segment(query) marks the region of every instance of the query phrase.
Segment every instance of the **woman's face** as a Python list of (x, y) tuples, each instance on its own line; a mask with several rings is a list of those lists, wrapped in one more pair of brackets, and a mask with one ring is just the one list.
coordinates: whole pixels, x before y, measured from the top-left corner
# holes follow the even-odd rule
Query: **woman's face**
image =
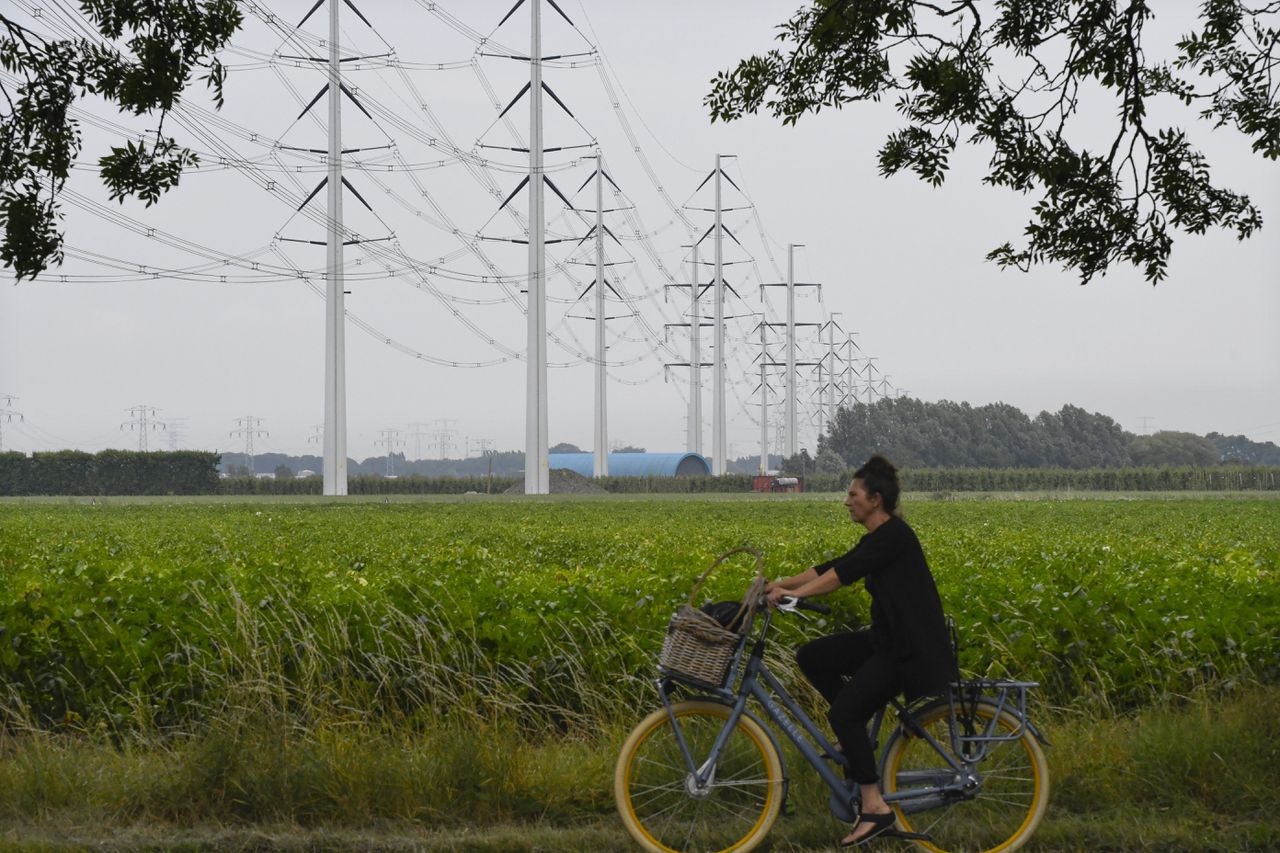
[(863, 524), (871, 515), (883, 505), (883, 497), (878, 494), (870, 496), (865, 492), (863, 480), (859, 478), (853, 480), (849, 487), (844, 503), (855, 523)]

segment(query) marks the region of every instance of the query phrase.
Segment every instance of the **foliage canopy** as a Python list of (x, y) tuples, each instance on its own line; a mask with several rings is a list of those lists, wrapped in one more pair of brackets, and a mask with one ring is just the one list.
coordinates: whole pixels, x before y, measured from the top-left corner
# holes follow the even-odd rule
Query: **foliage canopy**
[(195, 154), (164, 133), (165, 116), (176, 107), (193, 74), (202, 68), (216, 106), (222, 106), (225, 69), (215, 56), (243, 21), (237, 0), (80, 0), (78, 6), (89, 23), (80, 34), (51, 39), (0, 13), (0, 93), (0, 221), (0, 262), (14, 270), (18, 279), (34, 278), (64, 256), (58, 197), (83, 145), (75, 102), (88, 94), (101, 96), (134, 115), (159, 113), (155, 133), (114, 147), (97, 161), (101, 177), (113, 200), (135, 197), (150, 205), (178, 183), (183, 169), (198, 162)]
[[(1168, 61), (1152, 58), (1144, 32), (1156, 13), (1156, 3), (1140, 0), (816, 0), (779, 27), (780, 48), (741, 61), (734, 69), (717, 74), (705, 101), (714, 120), (730, 120), (765, 109), (788, 125), (824, 108), (891, 97), (907, 124), (886, 139), (878, 154), (882, 175), (910, 171), (936, 186), (942, 183), (961, 140), (992, 150), (986, 184), (1039, 195), (1021, 247), (1005, 241), (986, 256), (1000, 265), (1028, 269), (1033, 264), (1058, 263), (1079, 273), (1083, 284), (1122, 261), (1138, 267), (1153, 284), (1165, 276), (1175, 228), (1194, 234), (1219, 226), (1245, 239), (1261, 226), (1261, 214), (1247, 196), (1212, 184), (1207, 159), (1178, 127), (1152, 127), (1147, 108), (1161, 96), (1178, 100), (1218, 127), (1232, 126), (1251, 141), (1253, 151), (1271, 160), (1280, 157), (1280, 110), (1274, 73), (1280, 60), (1280, 1), (1250, 7), (1240, 0), (1203, 0), (1195, 29), (1178, 39)], [(1098, 90), (1115, 98), (1116, 122), (1107, 144), (1094, 151), (1072, 138), (1082, 99), (1090, 100)]]

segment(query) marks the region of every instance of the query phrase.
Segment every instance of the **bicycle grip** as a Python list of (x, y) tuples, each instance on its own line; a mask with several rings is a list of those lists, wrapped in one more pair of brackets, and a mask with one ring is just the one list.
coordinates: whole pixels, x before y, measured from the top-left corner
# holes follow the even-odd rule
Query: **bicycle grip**
[(831, 614), (831, 609), (829, 605), (811, 601), (805, 598), (796, 598), (796, 609), (808, 610), (823, 614)]

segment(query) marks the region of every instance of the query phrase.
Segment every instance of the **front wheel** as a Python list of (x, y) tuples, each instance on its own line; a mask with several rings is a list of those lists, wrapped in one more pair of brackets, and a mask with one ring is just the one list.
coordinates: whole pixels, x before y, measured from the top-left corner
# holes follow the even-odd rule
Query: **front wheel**
[[(882, 787), (885, 794), (929, 787), (964, 784), (964, 789), (894, 803), (900, 828), (927, 835), (930, 840), (916, 843), (935, 853), (1003, 852), (1017, 850), (1033, 835), (1047, 807), (1049, 792), (1048, 764), (1039, 743), (1027, 727), (1016, 740), (989, 742), (980, 761), (972, 761), (958, 755), (963, 773), (957, 773), (925, 739), (897, 728), (886, 746), (882, 767)], [(949, 704), (941, 702), (922, 709), (915, 717), (922, 729), (950, 755)], [(997, 718), (995, 734), (1011, 734), (1019, 729), (1019, 719), (984, 702), (972, 707), (971, 730), (984, 731), (991, 720)]]
[[(667, 709), (661, 708), (648, 715), (631, 733), (622, 747), (615, 770), (614, 789), (618, 813), (631, 836), (646, 850), (655, 853), (682, 851), (750, 851), (764, 839), (777, 817), (783, 796), (782, 761), (766, 732), (750, 717), (740, 716), (720, 754), (707, 784), (699, 788), (689, 769)], [(702, 766), (730, 715), (730, 707), (711, 701), (681, 701), (671, 707), (695, 765)]]

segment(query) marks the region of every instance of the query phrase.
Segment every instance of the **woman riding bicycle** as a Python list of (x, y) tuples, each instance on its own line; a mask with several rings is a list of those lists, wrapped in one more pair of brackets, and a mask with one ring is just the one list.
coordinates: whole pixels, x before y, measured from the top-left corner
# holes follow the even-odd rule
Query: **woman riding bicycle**
[(862, 579), (871, 599), (871, 627), (867, 630), (842, 632), (809, 642), (797, 650), (797, 661), (803, 673), (831, 705), (827, 718), (846, 758), (848, 775), (860, 785), (861, 816), (841, 846), (859, 846), (894, 826), (894, 815), (880, 793), (872, 745), (865, 730), (869, 721), (890, 699), (901, 693), (909, 700), (928, 695), (944, 693), (948, 683), (959, 677), (939, 595), (917, 536), (898, 512), (899, 484), (895, 467), (878, 453), (856, 471), (844, 502), (853, 520), (868, 531), (848, 553), (765, 587), (771, 606), (785, 596), (804, 597), (823, 595)]

